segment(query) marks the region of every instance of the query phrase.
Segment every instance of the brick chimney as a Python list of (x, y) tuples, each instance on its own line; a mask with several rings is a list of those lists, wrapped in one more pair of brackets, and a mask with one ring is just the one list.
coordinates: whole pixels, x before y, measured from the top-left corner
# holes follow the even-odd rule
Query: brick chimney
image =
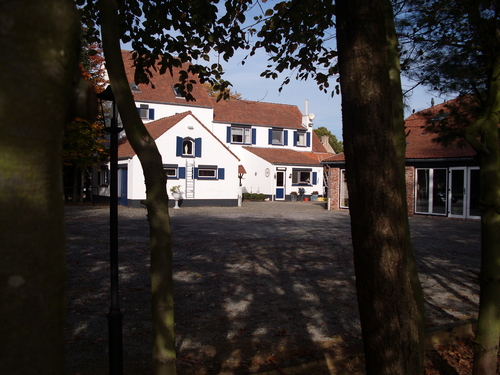
[(329, 136), (327, 135), (323, 135), (321, 138), (321, 142), (325, 148), (328, 153), (336, 154), (332, 147), (331, 146), (329, 142)]

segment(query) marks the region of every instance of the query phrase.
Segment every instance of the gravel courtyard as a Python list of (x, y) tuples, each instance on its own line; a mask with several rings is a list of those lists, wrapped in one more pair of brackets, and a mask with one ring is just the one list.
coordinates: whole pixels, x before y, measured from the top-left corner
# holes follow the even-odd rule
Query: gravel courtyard
[[(345, 353), (361, 344), (348, 212), (326, 211), (323, 204), (318, 202), (244, 202), (242, 207), (219, 208), (207, 207), (170, 210), (173, 239), (177, 342), (179, 361), (179, 374), (244, 374), (267, 368), (265, 359), (271, 356), (314, 356), (326, 349)], [(108, 207), (88, 206), (67, 206), (66, 212), (68, 283), (67, 296), (67, 375), (108, 374), (107, 313), (109, 309), (109, 240)], [(445, 324), (477, 316), (479, 287), (475, 279), (479, 270), (480, 250), (480, 222), (416, 216), (410, 219), (413, 243), (426, 300), (428, 327)], [(126, 374), (150, 374), (151, 343), (149, 261), (149, 232), (145, 209), (119, 208), (120, 305), (123, 313), (124, 365)]]

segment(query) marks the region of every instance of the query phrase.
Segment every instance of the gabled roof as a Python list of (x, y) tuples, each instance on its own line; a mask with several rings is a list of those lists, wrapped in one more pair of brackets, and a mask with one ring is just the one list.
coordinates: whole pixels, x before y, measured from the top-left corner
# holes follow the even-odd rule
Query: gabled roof
[[(191, 116), (212, 136), (230, 153), (238, 160), (241, 160), (223, 143), (202, 123), (193, 115), (191, 111), (187, 111), (182, 113), (167, 117), (162, 118), (158, 120), (147, 123), (145, 126), (148, 131), (153, 139), (157, 139), (174, 126), (186, 117)], [(125, 136), (120, 142), (118, 149), (118, 157), (121, 158), (133, 157), (136, 153), (131, 146), (127, 138)]]
[[(192, 93), (196, 100), (188, 102), (185, 98), (176, 97), (173, 88), (174, 85), (179, 82), (179, 74), (180, 70), (187, 70), (187, 65), (180, 68), (173, 68), (173, 77), (168, 71), (161, 75), (157, 73), (150, 79), (155, 87), (154, 89), (151, 84), (141, 84), (137, 85), (139, 91), (132, 90), (135, 101), (165, 103), (167, 103), (190, 106), (212, 107), (212, 102), (206, 91), (205, 87), (201, 83), (194, 84)], [(129, 83), (133, 84), (134, 80), (134, 70), (131, 51), (122, 50), (122, 56), (127, 76)], [(198, 82), (197, 76), (191, 75), (190, 78)]]
[(320, 165), (320, 160), (311, 156), (312, 152), (299, 152), (294, 150), (283, 148), (271, 148), (249, 147), (243, 147), (243, 148), (272, 164), (302, 165)]
[(250, 101), (246, 100), (232, 99), (226, 101), (222, 100), (218, 102), (212, 98), (212, 104), (214, 108), (214, 122), (247, 125), (274, 126), (278, 127), (299, 129), (306, 130), (302, 124), (302, 115), (297, 106), (291, 105)]

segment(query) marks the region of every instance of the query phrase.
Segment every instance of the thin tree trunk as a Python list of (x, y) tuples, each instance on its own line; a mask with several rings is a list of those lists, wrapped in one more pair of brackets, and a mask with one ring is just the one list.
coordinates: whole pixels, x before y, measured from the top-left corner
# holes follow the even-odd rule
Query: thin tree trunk
[(20, 0), (0, 2), (0, 82), (0, 228), (0, 335), (2, 342), (0, 353), (1, 373), (6, 374), (51, 374), (64, 374), (65, 260), (63, 194), (62, 187), (62, 137), (64, 124), (72, 120), (75, 86), (79, 79), (78, 52), (80, 25), (74, 3), (69, 0)]
[(104, 54), (112, 88), (129, 142), (138, 156), (144, 172), (147, 195), (146, 203), (150, 228), (151, 274), (152, 301), (153, 345), (153, 374), (158, 375), (176, 375), (175, 331), (173, 295), (172, 260), (170, 221), (168, 213), (168, 198), (166, 190), (166, 179), (160, 154), (153, 139), (147, 131), (136, 109), (135, 104), (125, 72), (119, 42), (119, 25), (117, 8), (115, 0), (101, 0), (101, 22)]
[[(500, 59), (497, 59), (489, 89), (489, 95), (484, 115), (473, 126), (477, 129), (482, 129), (481, 145), (477, 148), (480, 158), (481, 202), (481, 261), (480, 284), (480, 301), (478, 325), (475, 340), (473, 375), (498, 375), (497, 363), (500, 335), (500, 184), (500, 155), (498, 129), (500, 118)], [(473, 139), (470, 143), (475, 146), (477, 140)]]
[(342, 101), (344, 141), (347, 177), (350, 199), (350, 209), (356, 276), (356, 282), (366, 360), (367, 373), (379, 375), (388, 374), (422, 374), (424, 370), (421, 337), (421, 313), (424, 309), (417, 304), (415, 296), (419, 294), (410, 271), (411, 254), (405, 192), (404, 166), (401, 140), (404, 135), (403, 123), (397, 124), (399, 101), (393, 101), (394, 87), (391, 83), (390, 70), (395, 68), (389, 49), (388, 40), (395, 30), (388, 28), (388, 11), (393, 12), (389, 0), (337, 0), (337, 40)]

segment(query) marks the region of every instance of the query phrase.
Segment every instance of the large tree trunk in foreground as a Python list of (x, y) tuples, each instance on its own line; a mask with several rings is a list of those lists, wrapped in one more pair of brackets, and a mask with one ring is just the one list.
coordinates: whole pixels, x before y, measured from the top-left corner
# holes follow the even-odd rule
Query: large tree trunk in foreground
[[(481, 202), (481, 261), (480, 284), (480, 301), (478, 325), (475, 340), (473, 375), (497, 375), (497, 357), (499, 348), (500, 330), (500, 156), (498, 126), (500, 119), (500, 57), (493, 66), (488, 96), (483, 114), (472, 126), (471, 135), (467, 138), (480, 157)], [(476, 134), (482, 134), (481, 143), (477, 143)]]
[(350, 209), (358, 299), (365, 352), (367, 373), (379, 375), (386, 374), (402, 375), (423, 374), (422, 302), (418, 282), (412, 275), (410, 237), (405, 196), (404, 158), (403, 123), (397, 126), (394, 117), (398, 112), (397, 103), (391, 100), (393, 87), (389, 71), (394, 68), (393, 52), (389, 51), (388, 36), (394, 33), (387, 20), (392, 11), (389, 0), (337, 0), (337, 39), (341, 88), (347, 177), (350, 200)]
[(64, 124), (74, 118), (74, 96), (80, 73), (78, 65), (80, 26), (74, 3), (68, 0), (29, 0), (5, 1), (0, 2), (0, 152), (0, 336), (3, 344), (0, 353), (0, 371), (4, 374), (64, 374), (65, 260), (63, 195), (62, 186), (62, 137)]
[(144, 172), (147, 195), (146, 203), (150, 228), (151, 274), (152, 303), (153, 345), (153, 374), (158, 375), (176, 375), (175, 335), (173, 295), (172, 256), (170, 221), (168, 213), (168, 198), (166, 190), (166, 176), (164, 172), (161, 156), (153, 139), (147, 131), (136, 109), (135, 104), (125, 72), (120, 47), (118, 14), (115, 0), (101, 0), (101, 22), (104, 54), (112, 88), (129, 142), (138, 156)]

